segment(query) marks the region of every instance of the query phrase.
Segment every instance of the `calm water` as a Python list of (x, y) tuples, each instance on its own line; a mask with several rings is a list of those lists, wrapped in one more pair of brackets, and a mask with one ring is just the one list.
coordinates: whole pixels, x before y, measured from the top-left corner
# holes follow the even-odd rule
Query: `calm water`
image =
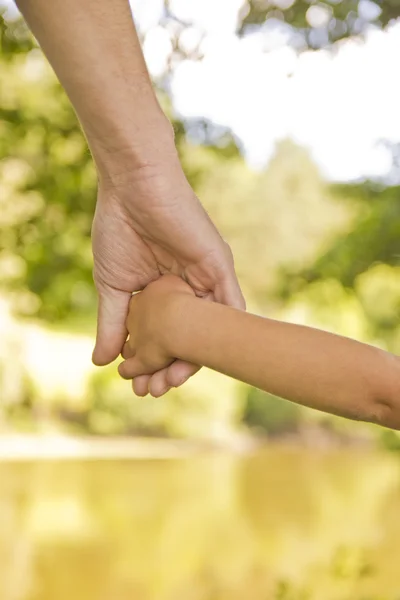
[(387, 600), (400, 600), (400, 458), (360, 451), (331, 452), (271, 449), (250, 457), (211, 455), (184, 460), (86, 463), (0, 464), (0, 600)]

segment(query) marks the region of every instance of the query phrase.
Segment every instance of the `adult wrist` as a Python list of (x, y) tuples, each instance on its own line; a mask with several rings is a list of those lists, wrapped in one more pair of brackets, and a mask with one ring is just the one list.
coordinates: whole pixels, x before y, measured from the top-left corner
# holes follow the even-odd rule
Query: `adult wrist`
[(171, 123), (160, 109), (159, 113), (155, 111), (140, 123), (132, 125), (121, 130), (119, 125), (107, 136), (88, 136), (88, 141), (97, 170), (100, 182), (106, 182), (117, 185), (124, 183), (125, 178), (129, 179), (130, 175), (136, 171), (147, 168), (151, 169), (170, 160), (175, 160), (177, 156), (174, 133)]

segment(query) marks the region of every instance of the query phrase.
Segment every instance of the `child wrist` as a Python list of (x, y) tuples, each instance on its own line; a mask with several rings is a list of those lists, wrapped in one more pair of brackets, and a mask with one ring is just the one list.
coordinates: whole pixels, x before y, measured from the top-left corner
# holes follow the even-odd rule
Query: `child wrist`
[(189, 296), (184, 294), (171, 294), (166, 300), (163, 313), (162, 334), (162, 338), (161, 343), (166, 354), (175, 358), (182, 358), (180, 355), (180, 342), (182, 333), (184, 329), (185, 316), (188, 312), (187, 301), (193, 299)]

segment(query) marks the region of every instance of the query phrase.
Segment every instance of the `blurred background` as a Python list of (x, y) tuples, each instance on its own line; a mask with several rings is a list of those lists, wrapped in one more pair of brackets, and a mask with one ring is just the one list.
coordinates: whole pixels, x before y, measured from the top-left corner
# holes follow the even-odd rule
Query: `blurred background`
[[(129, 384), (118, 378), (115, 365), (97, 370), (91, 364), (96, 308), (89, 235), (96, 194), (96, 178), (90, 155), (69, 102), (12, 2), (0, 2), (0, 600), (185, 600), (399, 600), (398, 555), (400, 551), (400, 437), (397, 433), (307, 410), (204, 369), (183, 387), (160, 399), (134, 397)], [(149, 68), (164, 109), (174, 124), (178, 148), (187, 177), (233, 250), (240, 281), (252, 312), (334, 331), (400, 353), (400, 77), (397, 64), (400, 51), (400, 4), (398, 0), (191, 0), (133, 0), (132, 6)]]

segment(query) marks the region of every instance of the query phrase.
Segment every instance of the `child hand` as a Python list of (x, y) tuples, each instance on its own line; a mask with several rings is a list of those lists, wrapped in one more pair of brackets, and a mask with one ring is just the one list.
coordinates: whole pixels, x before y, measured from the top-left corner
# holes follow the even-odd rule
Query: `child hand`
[(125, 360), (119, 367), (119, 373), (125, 379), (134, 379), (138, 376), (155, 372), (169, 366), (175, 359), (171, 352), (169, 342), (171, 317), (174, 312), (178, 310), (179, 300), (186, 297), (195, 295), (191, 287), (180, 278), (172, 275), (166, 275), (151, 283), (141, 292), (133, 296), (130, 302), (129, 311), (126, 324), (129, 333), (129, 337), (123, 348), (122, 356)]

